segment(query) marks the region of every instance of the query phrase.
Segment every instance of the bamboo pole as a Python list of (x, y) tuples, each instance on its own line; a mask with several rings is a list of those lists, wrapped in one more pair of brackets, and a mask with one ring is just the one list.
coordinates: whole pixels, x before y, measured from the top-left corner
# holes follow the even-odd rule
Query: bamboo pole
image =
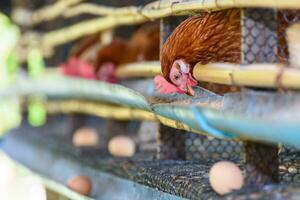
[(284, 8), (294, 8), (292, 9), (300, 8), (300, 1), (288, 0), (283, 1), (279, 0), (250, 1), (240, 0), (209, 0), (205, 1), (201, 0), (183, 1), (175, 2), (169, 1), (162, 3), (158, 1), (153, 2), (142, 7), (136, 7), (130, 6), (117, 9), (112, 7), (106, 7), (89, 4), (85, 4), (66, 10), (67, 7), (82, 0), (67, 0), (73, 3), (61, 5), (60, 1), (52, 7), (44, 8), (45, 10), (42, 9), (33, 14), (34, 18), (40, 19), (38, 20), (52, 19), (63, 13), (67, 16), (72, 16), (83, 13), (102, 14), (106, 16), (89, 20), (73, 25), (69, 27), (46, 33), (43, 38), (43, 44), (49, 48), (53, 48), (58, 45), (74, 40), (86, 35), (123, 25), (131, 25), (140, 23), (177, 14), (187, 14), (193, 12), (199, 12), (200, 10), (211, 11), (235, 7), (261, 7)]
[[(276, 82), (279, 76), (281, 76), (279, 81), (282, 86), (287, 89), (300, 89), (300, 69), (295, 67), (287, 67), (283, 65), (279, 64), (259, 64), (243, 65), (243, 66), (232, 64), (210, 64), (204, 65), (197, 63), (193, 70), (193, 76), (199, 81), (215, 83), (229, 85), (274, 88), (278, 86)], [(132, 78), (145, 77), (150, 78), (162, 73), (161, 72), (160, 64), (157, 60), (156, 62), (149, 62), (133, 63), (125, 65), (117, 70), (116, 75), (119, 78)], [(57, 73), (56, 70), (49, 70), (53, 73)]]
[(294, 68), (284, 68), (284, 66), (277, 64), (256, 64), (248, 65), (240, 67), (239, 65), (227, 64), (211, 64), (205, 65), (197, 64), (193, 70), (193, 75), (198, 81), (202, 81), (229, 85), (246, 86), (258, 87), (269, 88), (277, 88), (279, 85), (287, 89), (300, 89), (300, 69)]
[(159, 122), (166, 126), (177, 129), (184, 130), (190, 132), (196, 133), (202, 135), (207, 135), (207, 136), (210, 134), (202, 132), (201, 132), (197, 130), (191, 128), (187, 125), (184, 123), (174, 120), (164, 117), (160, 115), (157, 115), (157, 120), (158, 118)]
[(120, 25), (133, 25), (131, 24), (146, 22), (148, 19), (143, 16), (137, 15), (135, 16), (124, 16), (116, 18), (111, 16), (102, 17), (78, 23), (69, 27), (60, 29), (58, 30), (49, 32), (43, 35), (42, 40), (42, 45), (43, 49), (51, 49), (57, 46), (77, 39), (83, 36), (92, 34), (109, 29), (113, 28)]
[(153, 77), (158, 74), (161, 74), (161, 70), (160, 63), (159, 61), (151, 61), (149, 62), (143, 62), (127, 64), (119, 67), (116, 72), (116, 76), (119, 78), (128, 78), (147, 77)]
[(71, 17), (76, 16), (81, 14), (106, 15), (132, 15), (141, 14), (148, 15), (154, 17), (154, 13), (159, 12), (161, 13), (156, 15), (169, 14), (182, 14), (188, 12), (192, 12), (198, 10), (208, 10), (210, 11), (235, 7), (244, 7), (285, 8), (294, 8), (292, 9), (300, 8), (300, 2), (291, 0), (279, 1), (281, 0), (267, 0), (263, 1), (255, 0), (251, 1), (239, 0), (212, 0), (202, 1), (204, 0), (177, 1), (175, 2), (171, 0), (167, 1), (155, 1), (150, 3), (143, 7), (129, 6), (128, 7), (116, 8), (108, 6), (103, 6), (91, 3), (83, 3), (79, 5), (71, 7), (67, 10), (63, 10), (60, 8), (65, 8), (74, 5), (78, 3), (83, 0), (66, 0), (64, 1), (59, 1), (55, 4), (51, 6), (48, 6), (35, 12), (34, 14), (35, 18), (40, 17), (51, 20), (61, 15), (65, 17)]
[(45, 21), (48, 21), (54, 19), (59, 16), (69, 7), (78, 3), (85, 0), (61, 0), (59, 1), (58, 1), (52, 5), (49, 5), (35, 11), (32, 15), (32, 24), (35, 25), (39, 24)]
[[(282, 65), (278, 64), (259, 64), (243, 65), (243, 66), (232, 64), (213, 64), (203, 65), (199, 63), (194, 67), (193, 72), (193, 76), (199, 81), (215, 83), (228, 85), (247, 86), (257, 87), (272, 88), (277, 88), (279, 83), (285, 88), (290, 89), (300, 89), (300, 69), (295, 67), (286, 67)], [(161, 73), (160, 64), (157, 60), (156, 62), (151, 62), (133, 63), (125, 65), (117, 70), (116, 76), (120, 78), (131, 78), (146, 77), (150, 78)], [(277, 79), (281, 76), (280, 80)]]
[(145, 110), (135, 108), (125, 107), (110, 104), (98, 103), (89, 101), (71, 100), (52, 100), (46, 102), (45, 105), (47, 112), (51, 114), (62, 113), (79, 113), (93, 115), (99, 117), (114, 119), (119, 120), (139, 120), (158, 121), (167, 126), (178, 129), (192, 132), (200, 134), (208, 134), (193, 129), (181, 122), (170, 119)]
[(116, 8), (108, 6), (103, 6), (90, 3), (83, 3), (69, 9), (62, 13), (62, 16), (67, 18), (77, 16), (83, 14), (100, 15), (98, 16), (107, 15), (128, 15), (137, 14), (138, 12), (138, 7), (132, 6), (125, 7), (121, 8)]
[(99, 117), (116, 119), (117, 120), (142, 120), (155, 121), (156, 119), (154, 113), (144, 110), (135, 108), (125, 107), (109, 104), (92, 102), (90, 101), (68, 100), (52, 100), (46, 102), (47, 113), (77, 113), (93, 115)]

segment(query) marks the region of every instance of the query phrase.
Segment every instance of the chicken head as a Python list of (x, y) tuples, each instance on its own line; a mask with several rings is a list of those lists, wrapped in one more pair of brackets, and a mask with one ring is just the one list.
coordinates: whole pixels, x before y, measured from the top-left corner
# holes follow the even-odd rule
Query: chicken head
[(103, 81), (111, 83), (116, 83), (117, 81), (117, 79), (115, 75), (116, 67), (114, 63), (110, 62), (103, 62), (101, 66), (97, 72), (97, 79)]
[(79, 77), (87, 79), (96, 79), (96, 75), (95, 75), (93, 66), (89, 63), (76, 57), (70, 57), (65, 63), (61, 64), (59, 69), (63, 74), (68, 76)]
[(161, 75), (155, 77), (154, 81), (156, 89), (161, 93), (167, 94), (174, 93), (185, 93), (192, 96), (194, 95), (194, 91), (192, 87), (197, 85), (197, 81), (192, 77), (190, 70), (190, 65), (187, 63), (182, 59), (178, 59), (173, 62), (172, 66), (170, 71), (169, 78), (171, 82), (168, 82), (164, 77), (160, 76)]

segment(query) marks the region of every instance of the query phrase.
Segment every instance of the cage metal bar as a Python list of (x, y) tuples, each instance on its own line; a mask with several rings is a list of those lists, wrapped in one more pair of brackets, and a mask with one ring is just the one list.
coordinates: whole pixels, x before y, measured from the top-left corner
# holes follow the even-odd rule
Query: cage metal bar
[(278, 173), (279, 166), (278, 155), (278, 148), (275, 146), (262, 144), (251, 142), (244, 142), (245, 153), (246, 165), (245, 164), (246, 176), (246, 185), (254, 186), (253, 185), (257, 186), (274, 182), (278, 182), (279, 178)]
[[(271, 9), (264, 9), (250, 8), (248, 9), (243, 9), (242, 22), (242, 61), (244, 64), (259, 63), (273, 63), (277, 62), (278, 41), (277, 38), (277, 10)], [(244, 142), (246, 165), (245, 163), (246, 179), (246, 185), (257, 186), (273, 182), (278, 182), (278, 147), (252, 142)]]
[(160, 124), (159, 131), (158, 142), (159, 144), (158, 149), (157, 158), (161, 160), (170, 160), (168, 159), (185, 160), (186, 158), (185, 145), (186, 135), (186, 131), (176, 129)]
[[(185, 160), (186, 158), (186, 153), (185, 149), (186, 145), (185, 146), (186, 136), (187, 132), (168, 127), (162, 124), (160, 124), (158, 138), (158, 142), (159, 144), (157, 154), (157, 158), (160, 159), (174, 159)], [(186, 19), (186, 16), (171, 16), (173, 17), (169, 17), (162, 19), (161, 18), (160, 31), (160, 46), (161, 48), (163, 44), (175, 28), (185, 19)]]

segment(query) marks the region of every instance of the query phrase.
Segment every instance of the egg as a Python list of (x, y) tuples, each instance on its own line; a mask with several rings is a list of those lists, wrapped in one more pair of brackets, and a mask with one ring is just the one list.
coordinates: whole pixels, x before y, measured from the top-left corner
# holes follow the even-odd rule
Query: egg
[(94, 128), (84, 127), (83, 128), (77, 129), (73, 136), (72, 141), (74, 146), (79, 147), (91, 147), (99, 145), (99, 137), (97, 132)]
[(221, 195), (227, 194), (233, 191), (233, 190), (237, 190), (242, 188), (244, 180), (243, 181), (243, 176), (242, 172), (238, 166), (235, 163), (227, 161), (222, 161), (215, 163), (210, 170), (209, 175), (209, 181), (212, 188), (215, 192)]
[(134, 142), (131, 138), (124, 136), (115, 136), (109, 141), (108, 145), (108, 149), (110, 153), (114, 156), (125, 157), (130, 157), (134, 155), (136, 146)]
[(85, 176), (75, 176), (71, 178), (70, 178), (67, 183), (68, 187), (74, 191), (86, 196), (89, 196), (91, 192), (92, 188), (92, 184), (89, 178)]

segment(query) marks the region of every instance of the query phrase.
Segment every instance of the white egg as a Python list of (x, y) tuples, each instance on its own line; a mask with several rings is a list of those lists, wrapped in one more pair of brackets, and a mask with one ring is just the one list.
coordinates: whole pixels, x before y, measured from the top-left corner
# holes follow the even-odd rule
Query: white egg
[(97, 146), (99, 143), (99, 137), (97, 132), (94, 128), (84, 127), (77, 130), (76, 131), (73, 136), (72, 141), (74, 146), (79, 147), (90, 147)]
[(226, 161), (220, 161), (213, 165), (209, 173), (209, 181), (211, 186), (214, 191), (221, 195), (223, 195), (232, 192), (233, 190), (237, 190), (242, 188), (244, 180), (243, 181), (243, 176), (242, 172), (238, 166), (232, 162)]
[(134, 155), (135, 151), (135, 145), (134, 141), (130, 138), (125, 136), (115, 136), (110, 140), (108, 145), (108, 149), (111, 154), (115, 156), (126, 157), (130, 157)]

